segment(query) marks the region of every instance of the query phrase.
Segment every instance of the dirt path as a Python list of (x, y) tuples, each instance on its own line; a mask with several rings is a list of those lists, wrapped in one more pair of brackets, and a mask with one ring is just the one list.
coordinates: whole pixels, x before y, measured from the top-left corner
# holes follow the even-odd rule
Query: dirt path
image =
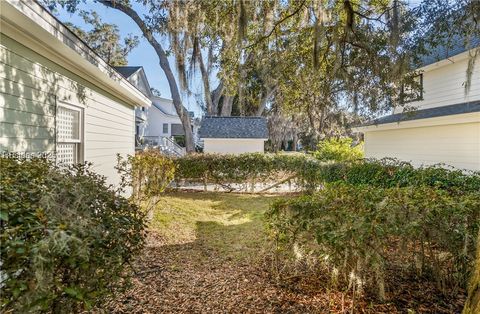
[[(116, 313), (350, 313), (352, 299), (339, 291), (322, 291), (320, 282), (314, 283), (303, 280), (280, 286), (269, 275), (266, 259), (266, 237), (264, 230), (263, 213), (275, 198), (262, 196), (202, 193), (168, 195), (155, 213), (144, 254), (135, 263), (136, 274), (131, 288), (113, 302), (104, 310)], [(406, 308), (398, 309), (393, 303), (375, 304), (365, 300), (356, 300), (356, 313), (405, 313)], [(417, 304), (415, 313), (421, 312), (425, 313), (446, 312), (436, 307), (424, 306)]]

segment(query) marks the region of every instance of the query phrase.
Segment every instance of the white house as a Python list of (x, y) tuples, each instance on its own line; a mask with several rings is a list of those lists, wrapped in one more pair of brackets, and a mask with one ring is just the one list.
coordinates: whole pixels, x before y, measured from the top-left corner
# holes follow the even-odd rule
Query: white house
[[(419, 81), (422, 85), (423, 91), (416, 99), (407, 105), (417, 108), (412, 112), (404, 112), (400, 110), (396, 110), (393, 115), (382, 117), (358, 128), (357, 131), (363, 132), (365, 137), (365, 156), (374, 158), (393, 157), (410, 162), (416, 166), (443, 163), (461, 169), (480, 170), (480, 65), (477, 59), (471, 78), (471, 87), (467, 94), (465, 90), (465, 83), (467, 79), (467, 68), (471, 51), (466, 51), (460, 43), (455, 47), (448, 49), (441, 47), (435, 49), (432, 54), (423, 58), (423, 65), (419, 70), (420, 74)], [(478, 39), (472, 43), (474, 47), (478, 47), (480, 43)]]
[(136, 112), (137, 122), (137, 134), (140, 138), (147, 136), (163, 136), (167, 137), (180, 136), (184, 135), (184, 132), (182, 124), (171, 99), (153, 95), (147, 78), (142, 66), (118, 66), (114, 68), (125, 77), (130, 82), (140, 90), (152, 101), (152, 106), (149, 108), (137, 108)]
[(168, 137), (181, 136), (185, 135), (181, 121), (177, 113), (172, 100), (157, 96), (152, 96), (152, 102), (153, 106), (148, 109), (146, 126), (145, 135), (150, 136), (164, 136)]
[(114, 169), (117, 153), (123, 155), (135, 153), (135, 106), (148, 107), (152, 104), (146, 96), (106, 63), (65, 26), (35, 1), (25, 0), (2, 0), (0, 5), (0, 150), (22, 154), (45, 154), (56, 157), (56, 162), (66, 164), (88, 161), (93, 163), (95, 171), (106, 176), (109, 183), (118, 183), (118, 175)]
[[(136, 139), (138, 148), (142, 149), (145, 144), (159, 147), (166, 153), (171, 153), (175, 155), (184, 155), (185, 149), (176, 143), (175, 139), (179, 140), (179, 138), (184, 136), (183, 126), (171, 99), (153, 95), (143, 67), (139, 66), (120, 66), (114, 68), (120, 73), (130, 82), (140, 90), (152, 101), (152, 106), (148, 108), (144, 107), (136, 109)], [(192, 123), (192, 129), (195, 124)]]
[(209, 153), (236, 154), (252, 152), (264, 152), (264, 146), (265, 142), (268, 138), (268, 131), (266, 118), (260, 117), (236, 117), (232, 116), (226, 117), (219, 117), (207, 116), (202, 120), (199, 132), (199, 137), (204, 143), (204, 152)]

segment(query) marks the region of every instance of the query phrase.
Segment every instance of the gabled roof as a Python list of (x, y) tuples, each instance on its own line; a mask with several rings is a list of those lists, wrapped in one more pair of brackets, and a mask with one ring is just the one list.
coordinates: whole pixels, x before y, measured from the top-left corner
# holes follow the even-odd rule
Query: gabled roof
[(368, 122), (362, 126), (378, 125), (390, 123), (398, 123), (398, 122), (432, 118), (451, 115), (463, 114), (467, 113), (480, 112), (480, 101), (473, 101), (457, 104), (451, 105), (418, 110), (390, 115), (379, 118)]
[(154, 102), (152, 102), (153, 107), (154, 107), (158, 110), (163, 114), (167, 116), (174, 117), (178, 117), (178, 115), (171, 114), (166, 112), (161, 106)]
[[(114, 66), (113, 68), (132, 84), (139, 90), (147, 97), (151, 100), (152, 96), (151, 88), (149, 83), (145, 72), (142, 66)], [(140, 82), (132, 80), (132, 76), (138, 73), (140, 77), (143, 82), (143, 87)]]
[(231, 116), (227, 117), (220, 117), (206, 116), (203, 120), (199, 132), (200, 138), (245, 138), (268, 139), (268, 131), (266, 118), (260, 117), (235, 117)]
[(139, 70), (142, 69), (142, 66), (114, 66), (114, 69), (118, 72), (125, 78), (127, 79)]

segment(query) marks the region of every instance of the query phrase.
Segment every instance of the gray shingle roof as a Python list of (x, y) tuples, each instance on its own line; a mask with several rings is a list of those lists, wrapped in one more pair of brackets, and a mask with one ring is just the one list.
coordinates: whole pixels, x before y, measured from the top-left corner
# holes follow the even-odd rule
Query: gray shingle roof
[(260, 117), (218, 117), (206, 116), (202, 121), (199, 133), (200, 138), (249, 138), (268, 139), (268, 131), (266, 118)]
[[(468, 50), (465, 46), (465, 38), (456, 37), (456, 38), (451, 39), (449, 45), (441, 45), (434, 47), (430, 47), (428, 54), (421, 57), (421, 66), (423, 67), (434, 63), (454, 56), (464, 52)], [(480, 46), (480, 37), (471, 39), (470, 43), (469, 48), (470, 49)]]
[(368, 122), (362, 126), (376, 125), (390, 123), (431, 118), (444, 116), (453, 115), (476, 112), (480, 112), (480, 101), (473, 101), (469, 102), (445, 106), (432, 108), (413, 111), (404, 113), (400, 113), (387, 116), (376, 119)]
[(127, 79), (141, 68), (143, 67), (139, 66), (116, 66), (114, 67), (113, 67), (116, 71), (120, 73), (123, 77)]

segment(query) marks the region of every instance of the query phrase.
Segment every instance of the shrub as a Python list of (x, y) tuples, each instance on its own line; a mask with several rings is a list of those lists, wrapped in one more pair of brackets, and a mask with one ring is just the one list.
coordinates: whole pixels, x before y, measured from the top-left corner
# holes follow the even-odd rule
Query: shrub
[(349, 138), (331, 138), (320, 142), (318, 145), (318, 149), (314, 153), (314, 157), (322, 161), (353, 161), (361, 159), (364, 157), (363, 149), (363, 145), (352, 146), (353, 139)]
[(366, 160), (349, 163), (338, 163), (322, 164), (317, 170), (319, 174), (317, 176), (321, 182), (343, 182), (354, 185), (359, 185), (366, 184), (384, 188), (395, 187), (420, 186), (429, 186), (447, 190), (461, 192), (476, 191), (480, 191), (480, 172), (464, 172), (460, 170), (449, 169), (441, 165), (437, 165), (415, 168), (410, 163), (404, 162), (389, 158), (385, 158), (380, 160)]
[(479, 229), (480, 207), (480, 191), (470, 192), (459, 196), (434, 187), (381, 188), (370, 185), (331, 184), (327, 186), (321, 191), (313, 195), (278, 201), (271, 208), (267, 214), (270, 229), (278, 244), (279, 252), (285, 252), (284, 257), (292, 256), (291, 251), (302, 252), (304, 256), (314, 255), (316, 263), (331, 274), (333, 283), (342, 283), (346, 286), (357, 285), (357, 292), (362, 286), (376, 287), (380, 300), (385, 298), (385, 277), (399, 275), (388, 271), (393, 269), (406, 271), (416, 270), (417, 275), (426, 275), (436, 282), (439, 288), (445, 291), (446, 287), (465, 286), (469, 270), (474, 259), (475, 246), (474, 242)]
[(247, 153), (238, 155), (202, 154), (191, 154), (178, 158), (174, 159), (176, 167), (175, 178), (178, 181), (183, 180), (196, 183), (227, 185), (233, 183), (241, 183), (268, 182), (287, 178), (291, 176), (293, 180), (297, 180), (300, 184), (310, 185), (313, 178), (311, 174), (316, 174), (310, 170), (317, 167), (318, 161), (307, 156), (301, 155), (269, 154), (255, 153)]
[(239, 155), (192, 154), (173, 160), (176, 166), (175, 175), (177, 182), (181, 180), (222, 185), (233, 183), (267, 182), (289, 178), (306, 191), (312, 192), (322, 187), (325, 183), (344, 182), (355, 185), (366, 184), (384, 188), (395, 187), (420, 186), (430, 186), (451, 191), (455, 190), (460, 193), (480, 190), (480, 173), (466, 173), (459, 170), (453, 170), (444, 168), (439, 165), (419, 168), (414, 168), (411, 164), (393, 159), (371, 160), (360, 160), (352, 162), (323, 162), (305, 155), (247, 153)]
[(132, 197), (138, 204), (147, 199), (153, 198), (163, 192), (173, 179), (175, 171), (175, 163), (168, 157), (155, 150), (148, 150), (140, 152), (133, 156), (128, 156), (124, 158), (117, 154), (118, 162), (116, 168), (121, 175), (123, 181), (121, 185), (132, 188)]
[(78, 312), (99, 304), (111, 291), (124, 286), (127, 275), (126, 268), (134, 255), (141, 249), (144, 238), (144, 215), (140, 209), (118, 194), (111, 186), (107, 186), (104, 178), (91, 171), (88, 165), (78, 165), (68, 169), (58, 168), (42, 159), (23, 160), (0, 158), (1, 201), (0, 205), (1, 233), (1, 303), (2, 311), (31, 312)]

